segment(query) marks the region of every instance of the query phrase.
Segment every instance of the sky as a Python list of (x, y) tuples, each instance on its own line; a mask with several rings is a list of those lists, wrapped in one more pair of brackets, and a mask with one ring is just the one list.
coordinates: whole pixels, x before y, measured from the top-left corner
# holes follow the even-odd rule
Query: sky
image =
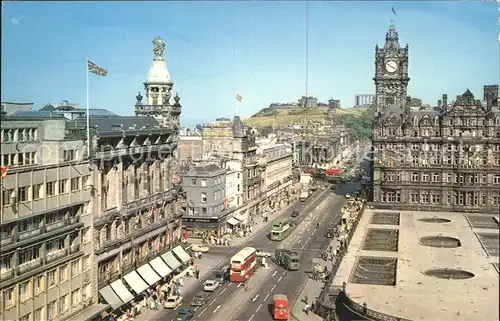
[[(401, 46), (409, 44), (409, 94), (434, 105), (444, 92), (452, 98), (469, 88), (481, 100), (483, 84), (499, 84), (499, 6), (494, 2), (396, 1), (392, 2), (358, 1), (290, 1), (148, 2), (2, 2), (1, 101), (33, 102), (37, 109), (48, 103), (55, 103), (65, 100), (86, 106), (86, 57), (109, 71), (108, 77), (89, 76), (89, 104), (91, 108), (105, 108), (122, 115), (133, 115), (136, 94), (144, 89), (144, 82), (152, 62), (152, 38), (161, 37), (166, 41), (165, 59), (174, 84), (173, 91), (179, 93), (183, 107), (180, 124), (189, 126), (220, 117), (231, 117), (237, 113), (244, 119), (273, 102), (291, 102), (303, 95), (314, 95), (324, 102), (331, 98), (340, 99), (343, 107), (353, 106), (355, 93), (374, 93), (374, 49), (376, 44), (383, 46), (386, 32), (392, 19), (399, 33)], [(244, 98), (243, 104), (236, 106), (236, 93)]]

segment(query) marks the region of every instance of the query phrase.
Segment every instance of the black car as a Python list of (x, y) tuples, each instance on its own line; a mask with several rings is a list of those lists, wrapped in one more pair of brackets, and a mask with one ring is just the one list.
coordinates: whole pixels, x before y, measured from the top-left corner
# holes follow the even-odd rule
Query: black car
[(294, 210), (291, 215), (291, 217), (298, 217), (299, 215), (299, 211), (295, 210)]

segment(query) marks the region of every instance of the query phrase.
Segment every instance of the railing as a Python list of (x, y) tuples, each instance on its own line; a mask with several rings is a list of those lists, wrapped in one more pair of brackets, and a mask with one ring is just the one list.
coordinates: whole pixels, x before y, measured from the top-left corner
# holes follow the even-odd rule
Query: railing
[(132, 201), (124, 205), (121, 212), (124, 213), (133, 212), (143, 208), (151, 206), (153, 203), (167, 201), (175, 198), (176, 190), (172, 189), (155, 194), (141, 198), (142, 199)]
[(95, 217), (94, 222), (97, 225), (106, 223), (111, 217), (119, 214), (118, 208), (116, 207), (112, 207), (114, 208), (110, 208), (102, 212), (102, 215)]
[(33, 237), (41, 234), (41, 230), (40, 228), (37, 228), (27, 231), (20, 232), (18, 235), (19, 235), (19, 239), (21, 240)]
[(137, 112), (144, 113), (166, 112), (173, 113), (178, 113), (180, 114), (182, 110), (182, 106), (177, 106), (159, 105), (161, 106), (153, 105), (148, 105), (137, 104), (135, 107)]
[(0, 240), (0, 246), (5, 246), (13, 243), (13, 237), (11, 236), (7, 236), (9, 237), (3, 238)]
[(76, 244), (71, 246), (70, 245), (69, 253), (72, 254), (76, 253), (80, 251), (80, 244)]
[(339, 298), (347, 307), (361, 315), (366, 317), (370, 320), (379, 321), (412, 321), (404, 318), (397, 317), (373, 310), (369, 308), (366, 303), (362, 305), (355, 302), (348, 297), (343, 290)]
[(67, 251), (64, 249), (62, 250), (58, 250), (53, 252), (47, 253), (47, 262), (53, 261), (58, 259), (67, 255)]
[(66, 221), (61, 221), (53, 223), (44, 225), (47, 232), (52, 231), (58, 229), (59, 229), (66, 226)]
[(19, 265), (19, 272), (22, 273), (35, 268), (41, 266), (41, 259), (39, 258), (29, 262)]
[(0, 275), (0, 281), (4, 281), (4, 280), (13, 278), (14, 276), (14, 269), (9, 269), (9, 270), (1, 272)]
[(158, 152), (170, 152), (173, 144), (164, 143), (160, 145), (137, 146), (110, 150), (106, 150), (100, 151), (94, 153), (94, 158), (97, 159), (121, 157), (132, 154), (139, 154), (143, 153), (144, 154)]

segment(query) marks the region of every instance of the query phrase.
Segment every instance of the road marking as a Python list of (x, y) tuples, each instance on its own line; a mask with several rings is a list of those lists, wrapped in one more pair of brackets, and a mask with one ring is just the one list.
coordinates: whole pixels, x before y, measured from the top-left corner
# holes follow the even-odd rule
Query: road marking
[(223, 294), (227, 289), (228, 288), (224, 288), (219, 294), (219, 296)]
[(270, 240), (268, 243), (269, 244), (271, 244), (273, 241)]
[(266, 301), (270, 294), (269, 293), (265, 296), (264, 301)]
[(284, 275), (288, 272), (286, 271), (285, 271), (281, 274)]
[(255, 302), (259, 296), (258, 293), (252, 300), (252, 302)]
[(310, 228), (308, 228), (307, 230), (309, 233), (310, 229)]
[(256, 312), (262, 307), (262, 304), (261, 304), (257, 307)]
[(275, 289), (276, 285), (273, 285), (272, 289), (271, 287), (271, 291), (273, 291)]
[(283, 276), (280, 276), (277, 282), (280, 282), (282, 280)]
[(304, 249), (305, 245), (305, 244), (300, 248), (303, 249)]
[(242, 285), (242, 283), (238, 283), (237, 287), (243, 286)]
[(299, 239), (298, 244), (300, 244), (302, 240), (300, 240)]
[(200, 312), (199, 316), (200, 316), (208, 309), (206, 308), (205, 308)]
[(195, 307), (197, 308), (194, 308), (194, 311), (197, 311), (199, 307)]
[(248, 321), (250, 321), (254, 318), (255, 314), (253, 314)]
[(275, 276), (278, 272), (279, 271), (275, 270), (272, 276)]
[(211, 301), (209, 305), (211, 305), (216, 301), (216, 297), (215, 299)]
[(213, 310), (214, 315), (219, 309), (220, 309), (221, 305), (219, 305), (216, 307), (217, 308)]
[(178, 309), (180, 305), (177, 306), (173, 309), (174, 311)]

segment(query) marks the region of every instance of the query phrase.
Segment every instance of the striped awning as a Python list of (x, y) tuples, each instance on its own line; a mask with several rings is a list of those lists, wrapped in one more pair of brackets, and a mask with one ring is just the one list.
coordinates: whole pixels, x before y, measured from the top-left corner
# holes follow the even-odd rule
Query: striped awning
[(154, 259), (149, 263), (156, 272), (162, 277), (168, 276), (168, 275), (172, 273), (172, 271), (165, 263), (160, 257), (158, 257)]
[(137, 269), (137, 271), (142, 278), (151, 286), (155, 284), (161, 279), (159, 275), (155, 272), (149, 264), (148, 262)]
[(191, 256), (183, 249), (181, 245), (179, 245), (173, 249), (174, 254), (180, 259), (182, 263), (186, 263), (190, 261), (191, 260)]
[(118, 296), (124, 303), (128, 303), (134, 299), (134, 297), (126, 287), (123, 283), (121, 279), (115, 281), (110, 285), (111, 287)]
[(169, 251), (164, 254), (161, 257), (164, 261), (170, 268), (173, 272), (183, 264), (177, 259), (175, 257), (172, 252), (173, 251)]
[(110, 286), (109, 285), (99, 290), (99, 293), (103, 298), (114, 310), (117, 309), (123, 305), (124, 303), (118, 296)]
[(126, 282), (132, 289), (136, 294), (140, 294), (149, 287), (144, 280), (140, 277), (138, 273), (134, 270), (128, 274), (123, 277)]

